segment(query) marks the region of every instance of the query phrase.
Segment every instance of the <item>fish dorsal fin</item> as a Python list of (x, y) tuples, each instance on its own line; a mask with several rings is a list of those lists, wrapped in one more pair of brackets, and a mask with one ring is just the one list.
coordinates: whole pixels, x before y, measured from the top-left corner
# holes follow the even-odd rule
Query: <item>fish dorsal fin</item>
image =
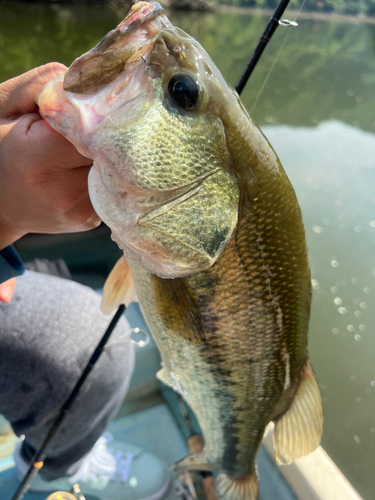
[(155, 295), (158, 299), (157, 305), (159, 313), (166, 327), (172, 331), (176, 332), (189, 341), (196, 344), (205, 344), (205, 336), (203, 322), (199, 308), (191, 297), (182, 279), (164, 279), (152, 274), (152, 283)]
[(323, 416), (321, 394), (313, 371), (308, 361), (304, 369), (303, 378), (297, 391), (290, 407), (275, 424), (274, 437), (273, 435), (276, 459), (279, 464), (286, 465), (297, 459), (309, 454), (317, 448), (320, 442), (323, 429)]
[(136, 300), (136, 294), (133, 279), (129, 265), (123, 255), (116, 264), (108, 277), (103, 288), (103, 293), (101, 303), (101, 309), (102, 313), (108, 315), (121, 304), (125, 304), (127, 306), (132, 302)]

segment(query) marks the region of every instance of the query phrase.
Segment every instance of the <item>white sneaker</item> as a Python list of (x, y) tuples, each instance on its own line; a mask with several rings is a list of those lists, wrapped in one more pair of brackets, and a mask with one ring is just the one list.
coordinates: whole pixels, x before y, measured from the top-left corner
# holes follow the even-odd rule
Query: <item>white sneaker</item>
[[(95, 496), (98, 500), (157, 500), (162, 499), (168, 489), (170, 481), (170, 472), (166, 463), (152, 454), (130, 444), (115, 440), (111, 434), (105, 433), (98, 440), (91, 451), (84, 458), (79, 469), (74, 475), (50, 482), (45, 481), (38, 474), (33, 480), (30, 490), (50, 492), (60, 490), (70, 491), (73, 484), (78, 483), (83, 494)], [(21, 450), (23, 439), (18, 440), (14, 454), (14, 458), (18, 475), (21, 480), (28, 470), (28, 465), (21, 455)]]

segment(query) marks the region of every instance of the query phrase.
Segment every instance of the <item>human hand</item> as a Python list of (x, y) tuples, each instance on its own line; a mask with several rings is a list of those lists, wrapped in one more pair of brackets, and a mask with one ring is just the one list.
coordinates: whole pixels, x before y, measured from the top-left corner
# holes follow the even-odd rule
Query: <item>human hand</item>
[(16, 283), (16, 282), (15, 278), (13, 278), (9, 280), (0, 284), (0, 302), (7, 303), (11, 301), (14, 291)]
[(67, 69), (59, 63), (51, 63), (32, 70), (24, 74), (0, 84), (0, 249), (4, 248), (29, 232), (50, 233), (78, 232), (96, 227), (100, 222), (92, 207), (88, 194), (87, 177), (93, 161), (78, 154), (74, 146), (49, 126), (40, 116), (35, 101), (36, 95), (45, 84)]

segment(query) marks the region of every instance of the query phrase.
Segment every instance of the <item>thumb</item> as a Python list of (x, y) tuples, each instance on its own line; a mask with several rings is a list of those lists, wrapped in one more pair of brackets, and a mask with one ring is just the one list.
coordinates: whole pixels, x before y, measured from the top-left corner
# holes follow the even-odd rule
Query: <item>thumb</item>
[(42, 87), (47, 83), (58, 76), (68, 68), (59, 63), (53, 62), (33, 69), (19, 76), (5, 82), (0, 85), (0, 118), (14, 118), (22, 114), (37, 112), (38, 108), (35, 102), (35, 97)]

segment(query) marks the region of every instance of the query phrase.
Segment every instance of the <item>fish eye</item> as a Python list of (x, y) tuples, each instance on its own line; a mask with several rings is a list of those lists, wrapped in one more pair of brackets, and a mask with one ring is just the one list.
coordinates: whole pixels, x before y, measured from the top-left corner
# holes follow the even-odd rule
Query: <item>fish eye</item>
[(176, 75), (171, 78), (168, 85), (168, 90), (170, 97), (174, 104), (186, 111), (191, 111), (197, 108), (201, 101), (201, 87), (199, 83), (188, 75)]

